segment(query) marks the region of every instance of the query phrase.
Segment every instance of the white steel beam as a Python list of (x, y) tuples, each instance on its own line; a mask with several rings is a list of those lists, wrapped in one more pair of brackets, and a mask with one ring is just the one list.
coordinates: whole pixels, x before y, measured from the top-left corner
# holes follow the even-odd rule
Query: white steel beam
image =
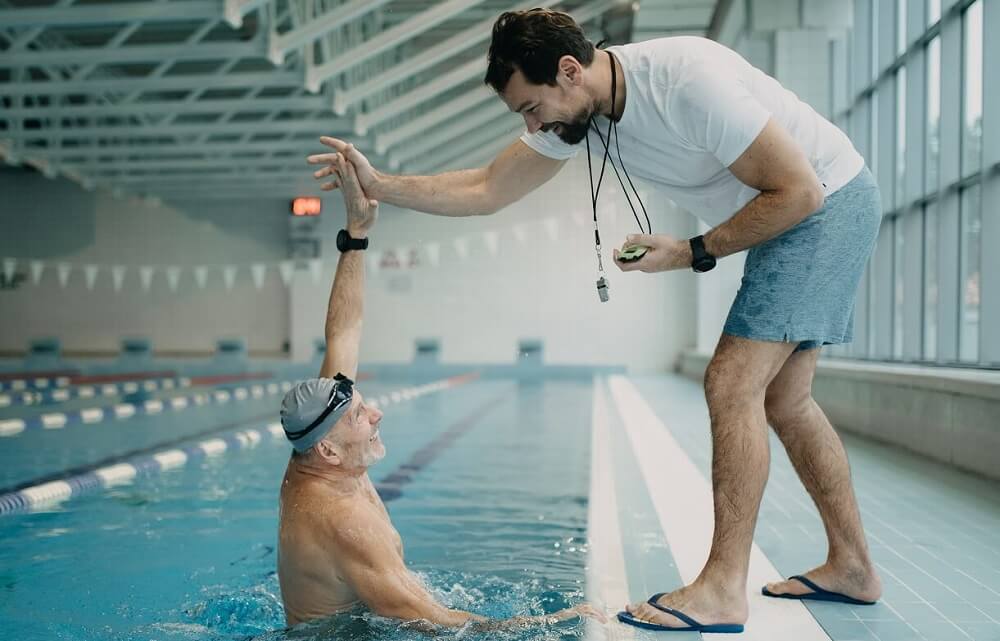
[(320, 16), (315, 17), (304, 24), (290, 31), (280, 34), (273, 30), (269, 35), (268, 57), (276, 65), (282, 64), (288, 52), (309, 44), (342, 26), (386, 4), (392, 0), (351, 0)]
[(357, 133), (363, 135), (376, 126), (433, 98), (438, 97), (446, 91), (484, 73), (487, 66), (485, 57), (479, 57), (465, 63), (439, 76), (432, 81), (406, 93), (398, 95), (392, 100), (367, 113), (358, 114), (356, 119)]
[(257, 113), (275, 111), (324, 111), (327, 107), (327, 101), (317, 96), (298, 97), (222, 99), (218, 100), (198, 100), (191, 102), (183, 100), (156, 101), (107, 104), (97, 104), (37, 106), (3, 109), (0, 113), (0, 120), (11, 120), (17, 118), (68, 118), (91, 117), (139, 117), (149, 115), (178, 115), (232, 113)]
[(502, 104), (492, 91), (485, 87), (478, 87), (459, 98), (408, 122), (404, 125), (388, 132), (375, 135), (375, 148), (380, 153), (384, 153), (390, 148), (415, 135), (423, 135), (439, 123), (455, 116), (490, 99), (496, 100)]
[[(492, 17), (454, 35), (443, 42), (347, 90), (334, 93), (333, 109), (334, 113), (345, 114), (350, 106), (385, 88), (398, 84), (418, 73), (471, 47), (475, 46), (490, 36), (491, 30), (496, 17)], [(596, 0), (570, 12), (577, 22), (583, 24), (601, 16), (605, 12), (616, 4), (616, 0)], [(463, 71), (450, 80), (467, 80), (475, 75), (470, 62), (462, 66)], [(514, 9), (535, 6), (538, 2), (524, 2), (514, 6)], [(396, 98), (385, 106), (395, 105), (396, 101), (403, 100), (405, 106), (407, 93)], [(486, 59), (484, 55), (481, 64), (480, 70), (486, 71)], [(361, 127), (373, 126), (362, 120)]]
[(52, 81), (39, 81), (0, 83), (0, 96), (29, 95), (33, 96), (104, 93), (114, 92), (179, 91), (189, 91), (202, 89), (265, 88), (282, 88), (301, 87), (303, 76), (301, 71), (276, 71), (247, 72), (228, 74), (206, 73), (202, 74), (169, 75), (161, 77), (129, 77)]
[(109, 4), (93, 4), (58, 7), (0, 8), (0, 27), (7, 28), (42, 27), (50, 28), (61, 27), (95, 26), (136, 21), (146, 23), (207, 20), (219, 18), (219, 3), (215, 0), (187, 0), (167, 2), (128, 2)]
[(314, 93), (318, 92), (322, 84), (326, 79), (342, 73), (390, 49), (400, 45), (469, 8), (483, 2), (483, 0), (446, 0), (383, 32), (360, 45), (324, 62), (320, 65), (308, 68), (306, 74), (306, 89)]
[(0, 58), (0, 67), (7, 68), (21, 66), (37, 67), (50, 66), (117, 64), (151, 62), (157, 62), (164, 59), (179, 61), (204, 60), (218, 60), (236, 58), (264, 58), (266, 54), (263, 44), (263, 39), (246, 43), (241, 41), (192, 45), (173, 44), (135, 45), (123, 47), (82, 47), (62, 49), (38, 50), (27, 50), (7, 52)]
[(240, 27), (244, 17), (256, 9), (267, 4), (271, 0), (225, 0), (223, 15), (225, 19), (234, 29)]
[(422, 173), (480, 150), (486, 145), (490, 144), (502, 137), (511, 143), (513, 139), (512, 133), (518, 130), (519, 121), (508, 114), (480, 128), (476, 128), (458, 136), (435, 150), (426, 152), (405, 165), (407, 173)]
[[(497, 20), (495, 16), (479, 22), (455, 34), (446, 40), (425, 50), (390, 68), (384, 72), (368, 79), (356, 86), (344, 91), (335, 93), (334, 102), (334, 112), (340, 115), (346, 114), (349, 107), (359, 101), (390, 86), (400, 83), (444, 60), (451, 58), (457, 53), (477, 45), (490, 36), (493, 23)], [(534, 7), (538, 0), (529, 0), (515, 5), (509, 10), (519, 10)]]
[(428, 129), (426, 133), (418, 137), (414, 137), (411, 143), (392, 152), (390, 161), (391, 165), (403, 165), (416, 158), (448, 144), (454, 139), (473, 129), (486, 125), (494, 120), (506, 115), (511, 118), (511, 122), (516, 125), (519, 118), (510, 112), (502, 101), (496, 100), (463, 118), (458, 118), (447, 124)]
[(62, 128), (54, 127), (3, 133), (5, 137), (12, 140), (45, 140), (56, 137), (65, 140), (74, 140), (106, 137), (131, 138), (135, 139), (161, 136), (194, 135), (206, 133), (216, 134), (271, 133), (316, 132), (316, 136), (332, 133), (353, 133), (352, 121), (348, 119), (332, 119), (326, 120), (296, 120), (263, 122), (210, 123), (132, 126), (97, 126)]

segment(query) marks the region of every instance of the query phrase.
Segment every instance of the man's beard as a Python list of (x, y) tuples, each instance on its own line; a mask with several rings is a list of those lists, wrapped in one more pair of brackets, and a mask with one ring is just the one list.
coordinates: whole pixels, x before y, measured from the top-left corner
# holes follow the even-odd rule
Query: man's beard
[(587, 135), (590, 121), (592, 117), (592, 112), (584, 109), (570, 122), (558, 122), (559, 130), (557, 133), (558, 137), (564, 142), (571, 145), (575, 145), (583, 141)]

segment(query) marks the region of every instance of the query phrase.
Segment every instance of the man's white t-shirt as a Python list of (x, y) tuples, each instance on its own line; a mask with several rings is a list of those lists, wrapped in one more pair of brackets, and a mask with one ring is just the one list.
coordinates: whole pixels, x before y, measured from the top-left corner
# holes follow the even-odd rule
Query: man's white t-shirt
[[(679, 205), (713, 227), (725, 221), (760, 192), (737, 179), (727, 168), (748, 148), (772, 117), (789, 132), (808, 158), (828, 196), (854, 178), (864, 166), (864, 161), (845, 134), (794, 95), (732, 50), (709, 39), (684, 36), (657, 39), (609, 48), (625, 70), (626, 104), (617, 128), (622, 158), (629, 174), (652, 182)], [(523, 133), (521, 140), (540, 154), (556, 159), (569, 159), (585, 146), (565, 144), (554, 132)], [(592, 154), (603, 155), (604, 145), (591, 127), (589, 139)], [(601, 116), (594, 120), (605, 138), (609, 121)], [(600, 56), (593, 64), (607, 64), (605, 57)], [(617, 159), (617, 150), (612, 146), (611, 158)]]

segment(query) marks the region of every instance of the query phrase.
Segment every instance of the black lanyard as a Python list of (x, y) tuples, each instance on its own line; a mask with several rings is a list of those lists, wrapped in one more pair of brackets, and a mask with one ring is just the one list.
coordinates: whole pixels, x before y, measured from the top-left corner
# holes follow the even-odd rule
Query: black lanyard
[(604, 272), (601, 254), (601, 245), (596, 207), (606, 166), (610, 153), (610, 144), (613, 133), (620, 164), (645, 216), (646, 224), (646, 230), (642, 225), (613, 159), (611, 159), (611, 165), (621, 185), (627, 201), (640, 228), (643, 233), (652, 233), (650, 221), (641, 199), (625, 168), (618, 143), (617, 126), (615, 117), (616, 97), (616, 70), (612, 53), (608, 52), (611, 74), (611, 113), (608, 126), (607, 139), (602, 135), (592, 115), (589, 124), (601, 141), (605, 149), (596, 189), (594, 187), (589, 140), (589, 134), (585, 137), (587, 150), (588, 174), (590, 181), (595, 238), (595, 249), (597, 254), (599, 274)]

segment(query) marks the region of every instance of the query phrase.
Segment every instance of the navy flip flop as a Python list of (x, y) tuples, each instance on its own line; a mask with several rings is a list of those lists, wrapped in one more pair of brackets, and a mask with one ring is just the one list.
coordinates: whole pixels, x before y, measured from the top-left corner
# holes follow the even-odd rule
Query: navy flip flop
[(656, 601), (666, 593), (662, 592), (653, 595), (646, 603), (663, 612), (671, 615), (686, 623), (688, 626), (668, 626), (639, 620), (626, 611), (619, 612), (616, 617), (623, 623), (644, 629), (655, 631), (666, 631), (716, 633), (741, 633), (745, 630), (743, 624), (703, 624), (688, 616), (682, 612), (674, 609), (659, 605)]
[(854, 605), (874, 605), (876, 601), (863, 601), (840, 593), (827, 590), (821, 587), (806, 577), (799, 575), (789, 577), (789, 580), (794, 580), (801, 583), (814, 592), (799, 595), (784, 593), (780, 594), (769, 591), (765, 585), (762, 589), (762, 595), (770, 597), (797, 600), (806, 600), (830, 602), (842, 603)]

